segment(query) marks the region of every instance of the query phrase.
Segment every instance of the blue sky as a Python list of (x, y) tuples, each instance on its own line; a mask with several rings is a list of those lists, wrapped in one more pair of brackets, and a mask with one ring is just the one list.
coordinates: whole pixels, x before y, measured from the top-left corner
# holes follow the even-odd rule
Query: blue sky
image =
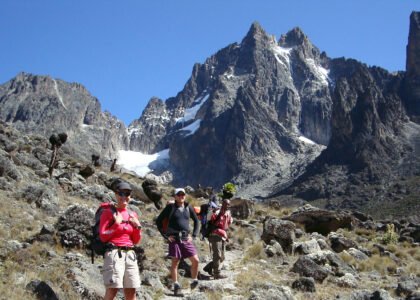
[(103, 110), (107, 110), (127, 124), (139, 117), (150, 98), (156, 96), (164, 100), (180, 92), (190, 76), (194, 63), (202, 63), (215, 52), (231, 43), (241, 41), (254, 21), (259, 22), (266, 32), (278, 38), (298, 25), (315, 45), (332, 58), (339, 57), (354, 58), (369, 65), (376, 65), (391, 71), (404, 70), (409, 27), (409, 16), (412, 11), (420, 11), (420, 0), (353, 0), (349, 1), (329, 0), (177, 0), (127, 0), (121, 1), (97, 0), (0, 0), (0, 84), (5, 83), (20, 72), (47, 75), (67, 81), (81, 83), (100, 101)]

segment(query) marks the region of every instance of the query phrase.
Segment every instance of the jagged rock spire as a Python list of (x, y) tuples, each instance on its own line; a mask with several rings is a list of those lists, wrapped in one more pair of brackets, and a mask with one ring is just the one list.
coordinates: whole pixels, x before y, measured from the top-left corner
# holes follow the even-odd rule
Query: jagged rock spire
[(408, 42), (407, 48), (406, 69), (406, 77), (404, 91), (405, 89), (405, 101), (408, 113), (413, 121), (420, 123), (420, 12), (413, 12), (410, 16), (410, 26)]
[(291, 30), (286, 34), (281, 36), (281, 37), (279, 41), (280, 45), (286, 47), (293, 47), (298, 45), (302, 45), (304, 43), (308, 42), (308, 38), (307, 37), (304, 33), (299, 27), (295, 27), (295, 28)]
[(408, 76), (416, 75), (420, 75), (420, 54), (419, 56), (420, 50), (420, 12), (412, 12), (410, 19), (410, 25), (408, 43), (407, 47), (406, 70)]

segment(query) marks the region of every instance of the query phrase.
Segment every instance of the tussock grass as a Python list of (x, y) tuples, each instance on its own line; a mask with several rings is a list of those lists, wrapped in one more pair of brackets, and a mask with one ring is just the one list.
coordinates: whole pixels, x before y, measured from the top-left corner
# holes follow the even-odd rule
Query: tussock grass
[[(33, 280), (39, 280), (47, 282), (58, 295), (62, 299), (66, 299), (73, 300), (80, 299), (80, 295), (76, 293), (71, 285), (71, 281), (66, 279), (64, 274), (67, 272), (67, 266), (58, 260), (54, 260), (48, 257), (47, 253), (50, 248), (49, 246), (41, 243), (35, 243), (28, 247), (8, 254), (6, 259), (0, 268), (0, 272), (2, 275), (0, 282), (1, 299), (36, 299), (36, 297), (29, 292), (25, 292), (26, 285)], [(60, 247), (56, 247), (57, 252), (65, 252)]]
[(376, 270), (377, 271), (382, 275), (391, 275), (395, 274), (397, 267), (398, 267), (396, 263), (390, 258), (386, 256), (373, 255), (367, 260), (357, 262), (356, 267), (358, 271), (372, 271)]
[(267, 259), (267, 255), (265, 254), (264, 247), (264, 242), (260, 241), (250, 246), (245, 252), (243, 259), (242, 258), (243, 263), (247, 263), (253, 261), (263, 259)]
[(261, 216), (263, 217), (268, 216), (272, 216), (277, 218), (281, 218), (283, 217), (291, 214), (292, 208), (286, 207), (288, 208), (281, 208), (283, 207), (276, 208), (270, 207), (261, 203), (256, 203), (254, 206), (256, 216)]
[(237, 242), (239, 244), (243, 246), (246, 246), (246, 242), (247, 240), (251, 241), (252, 244), (255, 243), (254, 236), (249, 234), (249, 229), (241, 227), (238, 227), (233, 230), (231, 230), (231, 235), (233, 236), (233, 240)]
[(362, 236), (368, 239), (369, 240), (373, 240), (376, 236), (376, 234), (374, 230), (363, 228), (356, 228), (354, 231), (355, 234), (361, 236)]

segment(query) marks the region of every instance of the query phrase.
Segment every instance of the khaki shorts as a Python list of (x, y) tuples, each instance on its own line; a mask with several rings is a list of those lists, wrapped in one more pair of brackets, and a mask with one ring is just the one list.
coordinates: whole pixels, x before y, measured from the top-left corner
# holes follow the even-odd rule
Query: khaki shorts
[(103, 278), (106, 288), (139, 288), (141, 283), (140, 280), (139, 269), (137, 263), (137, 258), (135, 252), (132, 250), (127, 251), (121, 250), (121, 257), (119, 257), (118, 250), (114, 249), (106, 252), (104, 257), (103, 274)]

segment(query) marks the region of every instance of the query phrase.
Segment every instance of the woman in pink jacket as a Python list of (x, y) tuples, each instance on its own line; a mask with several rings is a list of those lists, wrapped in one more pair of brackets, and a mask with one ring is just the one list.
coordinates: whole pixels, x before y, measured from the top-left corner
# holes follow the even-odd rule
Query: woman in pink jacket
[(140, 288), (140, 277), (136, 254), (132, 247), (141, 241), (141, 226), (136, 213), (127, 208), (132, 189), (127, 182), (122, 182), (117, 185), (115, 192), (117, 202), (115, 210), (108, 209), (103, 212), (100, 219), (99, 231), (102, 242), (109, 243), (110, 247), (106, 252), (104, 256), (103, 275), (104, 282), (106, 289), (104, 300), (113, 300), (119, 289), (123, 287), (124, 295), (126, 300), (136, 300), (136, 288)]

